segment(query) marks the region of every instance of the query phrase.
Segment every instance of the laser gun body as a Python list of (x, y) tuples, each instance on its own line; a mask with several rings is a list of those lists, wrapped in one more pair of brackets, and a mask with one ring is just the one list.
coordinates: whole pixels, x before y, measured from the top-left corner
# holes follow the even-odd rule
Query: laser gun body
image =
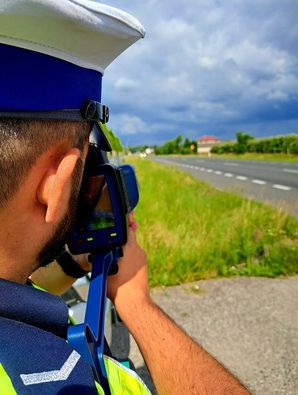
[(80, 194), (75, 226), (68, 242), (68, 247), (73, 254), (90, 253), (92, 258), (92, 271), (84, 323), (70, 327), (68, 333), (68, 341), (83, 357), (92, 367), (95, 374), (106, 394), (110, 394), (109, 386), (103, 358), (104, 336), (104, 326), (107, 280), (108, 274), (117, 272), (117, 262), (122, 253), (121, 247), (127, 242), (128, 226), (128, 215), (137, 205), (139, 198), (138, 184), (133, 166), (127, 165), (115, 166), (110, 164), (96, 142), (96, 136), (92, 135), (85, 167)]

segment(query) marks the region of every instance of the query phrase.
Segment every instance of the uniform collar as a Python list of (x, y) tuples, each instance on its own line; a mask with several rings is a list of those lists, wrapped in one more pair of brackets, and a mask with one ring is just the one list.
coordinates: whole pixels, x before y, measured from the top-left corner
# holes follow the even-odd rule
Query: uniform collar
[(65, 303), (60, 297), (52, 295), (46, 292), (36, 289), (30, 285), (24, 285), (2, 279), (0, 279), (0, 316), (13, 320), (25, 323), (39, 328), (52, 333), (59, 337), (66, 338), (67, 334), (68, 320), (68, 309)]

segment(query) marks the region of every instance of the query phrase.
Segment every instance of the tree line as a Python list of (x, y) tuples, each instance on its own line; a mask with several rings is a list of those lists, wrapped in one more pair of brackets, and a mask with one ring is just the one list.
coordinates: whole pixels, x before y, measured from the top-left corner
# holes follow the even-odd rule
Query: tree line
[(241, 132), (236, 132), (236, 142), (228, 142), (223, 144), (215, 145), (211, 150), (212, 153), (219, 154), (233, 153), (240, 154), (249, 152), (254, 153), (284, 153), (289, 155), (294, 153), (294, 155), (298, 154), (298, 136), (297, 134), (281, 136), (266, 138), (259, 138), (257, 139), (247, 133)]
[[(213, 146), (211, 152), (215, 154), (225, 154), (229, 153), (240, 154), (249, 152), (250, 153), (284, 153), (290, 155), (298, 155), (298, 135), (294, 134), (281, 136), (262, 138), (255, 138), (250, 134), (243, 132), (236, 132), (236, 141), (227, 142)], [(155, 145), (153, 148), (156, 155), (182, 154), (182, 155), (193, 154), (197, 153), (198, 144), (196, 140), (191, 140), (179, 134), (178, 136), (173, 139), (166, 141), (162, 146)], [(119, 138), (115, 134), (115, 133), (104, 124), (102, 124), (102, 128), (108, 139), (114, 152), (119, 153), (124, 151), (124, 149)], [(144, 152), (148, 145), (140, 145), (129, 149), (132, 153), (137, 152)]]
[(197, 153), (197, 141), (188, 139), (189, 138), (182, 138), (184, 137), (180, 134), (175, 138), (166, 142), (161, 146), (154, 146), (154, 150), (155, 154), (159, 155), (178, 154), (186, 155), (187, 154)]

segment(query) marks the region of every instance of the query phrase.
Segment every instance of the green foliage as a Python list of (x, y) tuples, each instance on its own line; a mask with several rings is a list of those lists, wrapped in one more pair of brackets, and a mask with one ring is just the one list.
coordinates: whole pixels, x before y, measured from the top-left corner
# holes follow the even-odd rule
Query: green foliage
[(113, 131), (106, 126), (106, 124), (101, 124), (103, 130), (106, 136), (109, 141), (113, 151), (114, 151), (117, 153), (123, 152), (123, 147), (121, 143), (119, 138), (115, 135)]
[(188, 154), (197, 153), (197, 142), (192, 140), (190, 140), (187, 138), (183, 139), (182, 135), (178, 135), (176, 138), (168, 141), (165, 144), (161, 146), (154, 146), (155, 154), (159, 155), (180, 154)]
[(239, 154), (247, 152), (247, 150), (248, 142), (254, 138), (250, 135), (246, 133), (240, 132), (236, 132), (237, 143), (235, 144), (234, 148), (235, 152)]
[(138, 240), (147, 252), (149, 261), (149, 275), (151, 286), (170, 285), (206, 278), (221, 276), (242, 275), (275, 277), (274, 276), (298, 273), (298, 222), (288, 215), (269, 206), (245, 199), (230, 193), (225, 193), (194, 179), (183, 172), (146, 160), (134, 159), (141, 192), (140, 202), (136, 210), (136, 218), (139, 223)]
[(277, 154), (298, 155), (298, 135), (296, 134), (288, 135), (284, 136), (280, 136), (269, 138), (256, 139), (248, 134), (240, 132), (236, 132), (237, 142), (231, 142), (215, 146), (211, 150), (212, 153), (217, 154), (229, 154), (233, 153), (238, 154), (250, 153), (267, 154)]
[(150, 147), (147, 145), (137, 145), (139, 146), (129, 147), (129, 151), (132, 153), (136, 153), (143, 152), (148, 148)]
[(217, 154), (225, 154), (234, 153), (235, 151), (234, 146), (235, 148), (235, 143), (229, 142), (224, 144), (218, 145), (216, 145), (211, 148), (211, 152)]

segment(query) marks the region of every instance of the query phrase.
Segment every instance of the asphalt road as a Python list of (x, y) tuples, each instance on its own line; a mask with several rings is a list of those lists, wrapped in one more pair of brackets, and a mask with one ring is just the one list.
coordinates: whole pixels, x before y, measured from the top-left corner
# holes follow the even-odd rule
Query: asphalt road
[(288, 212), (298, 218), (298, 163), (282, 162), (256, 161), (223, 159), (184, 157), (152, 157), (152, 159), (164, 164), (177, 166), (197, 178), (213, 185), (219, 189), (231, 191), (261, 201), (268, 202), (278, 208)]
[[(237, 278), (213, 280), (206, 280), (181, 286), (152, 289), (152, 295), (154, 300), (189, 334), (239, 378), (255, 395), (298, 395), (298, 320), (297, 309), (298, 287), (298, 276), (289, 278), (270, 279), (262, 278)], [(148, 385), (151, 390), (155, 392), (141, 355), (133, 339), (128, 333), (122, 323), (113, 328), (112, 347), (114, 354), (123, 357), (129, 355), (134, 362), (138, 372)], [(176, 361), (179, 365), (179, 355)]]

